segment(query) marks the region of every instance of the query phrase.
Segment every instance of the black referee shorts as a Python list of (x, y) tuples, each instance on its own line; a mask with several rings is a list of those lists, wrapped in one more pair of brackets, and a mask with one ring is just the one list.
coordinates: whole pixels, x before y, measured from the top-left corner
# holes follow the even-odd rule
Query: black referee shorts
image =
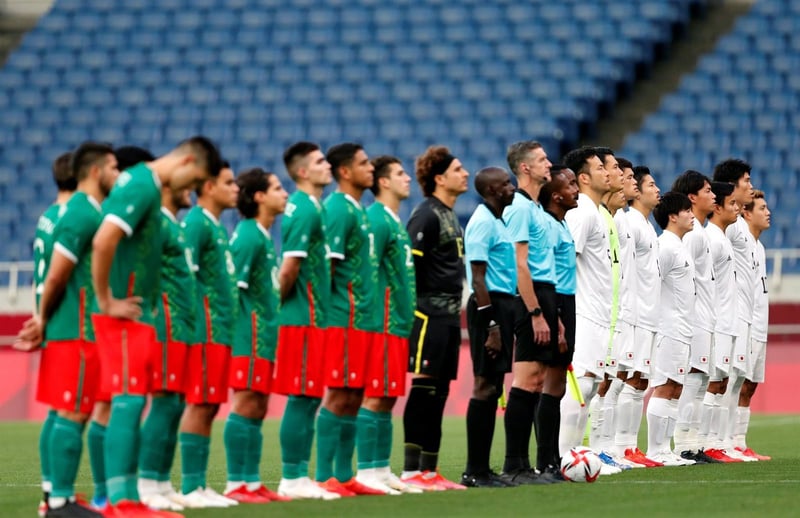
[(550, 330), (551, 338), (548, 344), (539, 344), (534, 342), (534, 336), (531, 321), (531, 317), (527, 315), (527, 311), (521, 299), (519, 298), (522, 310), (516, 324), (515, 331), (517, 341), (514, 362), (539, 362), (549, 365), (555, 365), (558, 358), (558, 305), (554, 284), (533, 282), (533, 287), (544, 317)]
[(451, 316), (429, 316), (416, 309), (414, 321), (409, 341), (409, 357), (408, 372), (427, 375), (442, 380), (453, 380), (457, 378), (461, 337), (461, 329), (458, 319)]
[(565, 328), (565, 337), (567, 344), (567, 352), (557, 354), (555, 365), (567, 367), (572, 361), (575, 349), (576, 316), (575, 309), (575, 295), (557, 294), (557, 301), (560, 319)]
[(514, 326), (519, 317), (520, 306), (518, 296), (499, 292), (489, 292), (490, 298), (496, 322), (499, 326), (501, 341), (501, 349), (494, 358), (489, 355), (485, 346), (488, 335), (488, 331), (478, 317), (477, 305), (474, 294), (469, 297), (466, 309), (467, 323), (474, 376), (492, 377), (498, 374), (504, 374), (511, 371), (514, 339)]

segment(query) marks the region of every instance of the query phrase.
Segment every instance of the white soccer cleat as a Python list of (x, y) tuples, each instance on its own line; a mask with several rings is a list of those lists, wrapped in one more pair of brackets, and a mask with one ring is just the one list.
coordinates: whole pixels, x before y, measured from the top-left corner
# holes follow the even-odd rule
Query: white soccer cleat
[(402, 493), (409, 494), (420, 494), (425, 493), (423, 489), (406, 484), (401, 479), (391, 472), (389, 468), (377, 468), (376, 472), (386, 486)]
[(661, 452), (651, 455), (650, 455), (648, 451), (648, 458), (652, 460), (660, 463), (664, 466), (685, 466), (688, 461), (676, 455), (671, 452)]
[(364, 470), (358, 472), (356, 476), (356, 481), (369, 488), (378, 491), (380, 491), (388, 495), (397, 496), (402, 494), (400, 491), (393, 489), (383, 482), (377, 475), (373, 469), (368, 471)]
[(606, 464), (601, 462), (600, 476), (612, 475), (616, 474), (621, 473), (622, 470), (620, 468)]
[(189, 507), (183, 495), (175, 490), (170, 481), (163, 481), (159, 483), (158, 489), (160, 494), (174, 503), (185, 508)]
[(230, 506), (222, 502), (208, 498), (205, 494), (203, 488), (197, 488), (197, 489), (187, 494), (181, 494), (186, 508), (198, 509), (207, 508), (226, 508)]
[(296, 479), (281, 479), (277, 491), (279, 495), (295, 499), (307, 499), (334, 500), (342, 497), (338, 494), (327, 491), (322, 488), (307, 477), (303, 477)]
[(758, 460), (757, 458), (748, 456), (739, 451), (734, 448), (725, 448), (723, 451), (725, 455), (735, 459), (739, 459), (745, 462), (757, 462)]
[(156, 493), (142, 496), (140, 496), (142, 502), (150, 508), (156, 510), (181, 511), (184, 509), (183, 505), (178, 504), (167, 497), (167, 496)]
[(230, 498), (224, 496), (218, 493), (211, 488), (207, 487), (203, 489), (204, 496), (211, 500), (217, 501), (225, 505), (225, 507), (230, 507), (238, 505), (237, 501)]

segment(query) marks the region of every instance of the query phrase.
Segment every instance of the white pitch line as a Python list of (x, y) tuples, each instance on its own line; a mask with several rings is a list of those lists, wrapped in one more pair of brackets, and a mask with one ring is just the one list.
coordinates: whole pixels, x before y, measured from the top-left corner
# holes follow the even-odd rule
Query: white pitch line
[(756, 479), (748, 480), (684, 480), (680, 481), (674, 480), (638, 480), (634, 481), (618, 480), (611, 480), (603, 478), (601, 484), (618, 484), (622, 485), (629, 484), (645, 484), (649, 485), (666, 484), (697, 484), (722, 485), (757, 484), (796, 484), (800, 483), (799, 479), (769, 480)]

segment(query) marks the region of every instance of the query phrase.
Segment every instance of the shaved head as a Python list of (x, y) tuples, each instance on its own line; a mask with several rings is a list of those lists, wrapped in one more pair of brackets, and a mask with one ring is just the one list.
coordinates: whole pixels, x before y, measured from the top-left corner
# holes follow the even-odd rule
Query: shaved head
[(492, 166), (481, 169), (476, 175), (474, 183), (476, 191), (478, 192), (481, 197), (486, 197), (488, 188), (493, 182), (497, 181), (504, 180), (507, 173), (503, 168)]

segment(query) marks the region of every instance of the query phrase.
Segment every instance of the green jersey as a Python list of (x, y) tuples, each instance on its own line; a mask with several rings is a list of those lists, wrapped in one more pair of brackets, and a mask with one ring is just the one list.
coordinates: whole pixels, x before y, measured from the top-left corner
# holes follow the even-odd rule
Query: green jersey
[(199, 206), (195, 206), (189, 212), (184, 221), (185, 236), (193, 258), (197, 285), (196, 322), (194, 343), (214, 343), (232, 346), (233, 330), (236, 321), (237, 297), (235, 277), (235, 267), (228, 243), (228, 235), (224, 226), (208, 211)]
[(120, 299), (132, 296), (142, 297), (142, 313), (141, 322), (153, 325), (160, 291), (161, 246), (161, 184), (155, 173), (143, 162), (122, 172), (119, 176), (109, 196), (103, 204), (104, 220), (111, 222), (123, 230), (125, 235), (118, 245), (113, 261), (109, 282), (114, 298)]
[(371, 233), (366, 213), (361, 204), (349, 195), (339, 192), (334, 192), (324, 201), (327, 221), (327, 239), (329, 246), (331, 259), (337, 260), (333, 270), (330, 306), (327, 322), (329, 326), (350, 327), (361, 330), (379, 332), (383, 330), (383, 324), (373, 306), (378, 279), (377, 264), (374, 247), (374, 235)]
[(612, 215), (604, 205), (600, 205), (599, 210), (605, 221), (608, 229), (609, 235), (612, 275), (612, 298), (610, 328), (612, 337), (615, 329), (619, 308), (620, 263), (620, 248), (618, 231)]
[(53, 204), (38, 218), (33, 245), (33, 259), (34, 267), (33, 278), (35, 293), (36, 308), (38, 309), (44, 282), (46, 277), (53, 248), (53, 233), (58, 220), (63, 212), (65, 205), (57, 204)]
[(326, 312), (330, 299), (330, 273), (329, 252), (326, 240), (325, 211), (317, 199), (301, 191), (297, 191), (289, 197), (282, 223), (283, 258), (296, 257), (303, 259), (296, 282), (285, 298), (281, 307), (279, 320), (282, 325), (326, 327)]
[(374, 236), (375, 256), (380, 258), (376, 295), (378, 299), (374, 308), (383, 308), (378, 314), (382, 319), (382, 332), (406, 338), (410, 335), (414, 317), (413, 313), (416, 298), (415, 289), (415, 271), (410, 239), (398, 216), (383, 204), (376, 202), (366, 212)]
[(183, 228), (171, 212), (162, 207), (161, 214), (162, 255), (160, 282), (161, 286), (161, 295), (158, 301), (158, 314), (155, 322), (158, 341), (164, 343), (174, 341), (191, 344), (194, 339), (195, 304), (197, 299), (196, 288), (191, 250), (187, 246)]
[(91, 323), (91, 308), (94, 301), (94, 291), (92, 283), (91, 266), (92, 240), (102, 220), (102, 210), (98, 201), (81, 191), (75, 193), (65, 205), (65, 209), (53, 232), (53, 250), (58, 252), (75, 264), (60, 302), (46, 324), (45, 335), (48, 340), (65, 340), (82, 339), (93, 341), (94, 335)]
[(274, 360), (277, 343), (278, 320), (277, 315), (280, 298), (277, 257), (271, 237), (267, 229), (254, 219), (247, 219), (239, 222), (231, 239), (230, 245), (236, 270), (236, 278), (239, 291), (239, 306), (233, 344), (233, 354), (237, 356), (253, 356)]

